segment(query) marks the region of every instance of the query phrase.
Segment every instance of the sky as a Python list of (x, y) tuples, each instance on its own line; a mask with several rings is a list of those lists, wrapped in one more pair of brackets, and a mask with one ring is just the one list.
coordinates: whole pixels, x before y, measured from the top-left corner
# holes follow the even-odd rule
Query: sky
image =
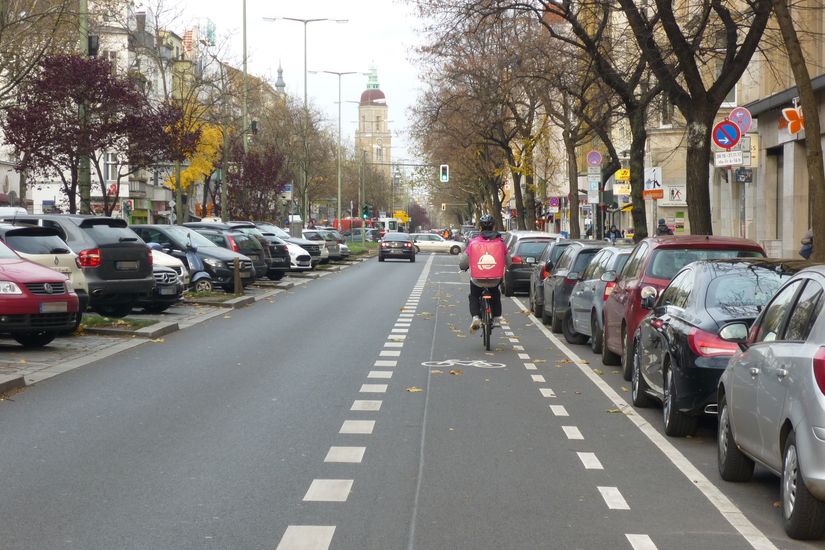
[[(386, 95), (389, 112), (390, 129), (393, 133), (392, 154), (393, 161), (412, 160), (415, 154), (407, 137), (408, 109), (415, 101), (420, 89), (419, 71), (411, 62), (412, 51), (418, 43), (416, 29), (419, 25), (408, 4), (400, 0), (303, 0), (247, 0), (247, 45), (249, 73), (266, 78), (271, 84), (275, 83), (279, 62), (282, 66), (288, 93), (303, 100), (304, 66), (304, 24), (292, 21), (267, 22), (263, 17), (275, 17), (348, 19), (348, 23), (316, 22), (307, 25), (307, 71), (358, 72), (341, 78), (342, 113), (341, 117), (343, 141), (352, 143), (357, 125), (357, 104), (347, 102), (357, 102), (367, 83), (367, 73), (372, 65), (376, 66), (380, 88)], [(226, 44), (225, 59), (241, 68), (242, 57), (242, 0), (169, 0), (182, 10), (182, 25), (207, 17), (215, 23), (218, 41)], [(308, 99), (325, 113), (329, 124), (338, 127), (338, 77), (334, 75), (309, 73), (307, 77)]]

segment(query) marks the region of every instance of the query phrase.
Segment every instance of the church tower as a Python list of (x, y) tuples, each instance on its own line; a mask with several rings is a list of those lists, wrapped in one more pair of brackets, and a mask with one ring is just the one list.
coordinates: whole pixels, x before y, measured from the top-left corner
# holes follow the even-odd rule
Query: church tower
[(377, 70), (374, 65), (370, 70), (367, 87), (361, 95), (359, 109), (359, 122), (355, 137), (356, 150), (367, 162), (374, 163), (373, 168), (384, 175), (388, 183), (391, 173), (391, 134), (388, 127), (388, 107), (384, 93), (380, 90), (377, 75)]

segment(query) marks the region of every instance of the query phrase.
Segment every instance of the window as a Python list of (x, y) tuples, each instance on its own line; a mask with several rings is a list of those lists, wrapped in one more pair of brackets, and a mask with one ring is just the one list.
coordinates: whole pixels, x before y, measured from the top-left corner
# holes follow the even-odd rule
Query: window
[(117, 158), (116, 154), (112, 153), (106, 153), (104, 157), (104, 161), (103, 172), (105, 181), (113, 181), (117, 180), (118, 170)]
[(760, 342), (770, 342), (780, 339), (782, 334), (782, 328), (788, 312), (793, 303), (793, 299), (802, 282), (800, 279), (791, 283), (776, 295), (763, 314), (754, 330), (753, 341), (757, 343)]
[(693, 274), (692, 270), (685, 270), (679, 274), (672, 280), (667, 288), (663, 292), (658, 302), (659, 306), (672, 306), (684, 308), (687, 303), (687, 299), (693, 286)]
[(580, 273), (587, 268), (593, 258), (598, 251), (599, 250), (593, 249), (587, 249), (581, 251), (577, 256), (571, 271)]
[(516, 255), (521, 256), (534, 257), (532, 258), (538, 257), (547, 245), (547, 242), (526, 241), (519, 244), (516, 251)]
[(686, 249), (666, 248), (668, 249), (659, 249), (654, 252), (646, 272), (651, 277), (663, 279), (671, 279), (685, 266), (695, 261), (703, 260), (745, 257), (764, 257), (761, 252), (745, 250), (701, 249), (690, 248)]
[(50, 220), (42, 220), (42, 226), (52, 228), (57, 230), (60, 237), (63, 241), (68, 241), (67, 235), (65, 230), (57, 223)]
[(557, 272), (563, 270), (568, 270), (572, 263), (572, 259), (575, 254), (577, 247), (569, 246), (562, 255), (554, 271)]
[(25, 233), (17, 235), (11, 234), (6, 236), (6, 244), (14, 250), (26, 254), (45, 254), (68, 253), (69, 251), (66, 243), (61, 240), (58, 236), (52, 235), (27, 235)]
[(609, 253), (605, 251), (600, 251), (592, 260), (583, 273), (581, 279), (586, 281), (598, 278), (604, 271), (604, 265), (607, 257), (609, 257)]
[(649, 247), (648, 243), (640, 243), (634, 251), (624, 268), (622, 272), (622, 279), (633, 279), (638, 278), (641, 274), (641, 268)]
[(806, 341), (811, 330), (822, 308), (823, 302), (823, 288), (816, 282), (810, 279), (801, 293), (790, 315), (788, 323), (783, 340), (794, 341)]
[(618, 274), (622, 272), (622, 270), (630, 257), (630, 252), (624, 253), (624, 252), (618, 254), (612, 258), (612, 268), (609, 262), (606, 268), (607, 270), (611, 270)]

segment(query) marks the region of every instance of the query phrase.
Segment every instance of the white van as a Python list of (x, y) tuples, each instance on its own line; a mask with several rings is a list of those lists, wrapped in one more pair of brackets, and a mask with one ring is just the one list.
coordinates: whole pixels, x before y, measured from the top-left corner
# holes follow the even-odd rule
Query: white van
[(11, 218), (18, 215), (22, 215), (24, 216), (28, 214), (24, 208), (20, 207), (12, 207), (0, 206), (0, 218)]

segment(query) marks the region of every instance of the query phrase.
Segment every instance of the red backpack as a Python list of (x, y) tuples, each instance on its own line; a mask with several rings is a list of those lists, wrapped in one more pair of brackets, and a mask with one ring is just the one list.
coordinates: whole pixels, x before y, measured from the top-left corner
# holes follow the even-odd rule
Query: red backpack
[(470, 270), (470, 277), (477, 286), (494, 286), (500, 282), (505, 274), (507, 247), (500, 238), (489, 240), (482, 237), (477, 237), (468, 244), (466, 252)]

